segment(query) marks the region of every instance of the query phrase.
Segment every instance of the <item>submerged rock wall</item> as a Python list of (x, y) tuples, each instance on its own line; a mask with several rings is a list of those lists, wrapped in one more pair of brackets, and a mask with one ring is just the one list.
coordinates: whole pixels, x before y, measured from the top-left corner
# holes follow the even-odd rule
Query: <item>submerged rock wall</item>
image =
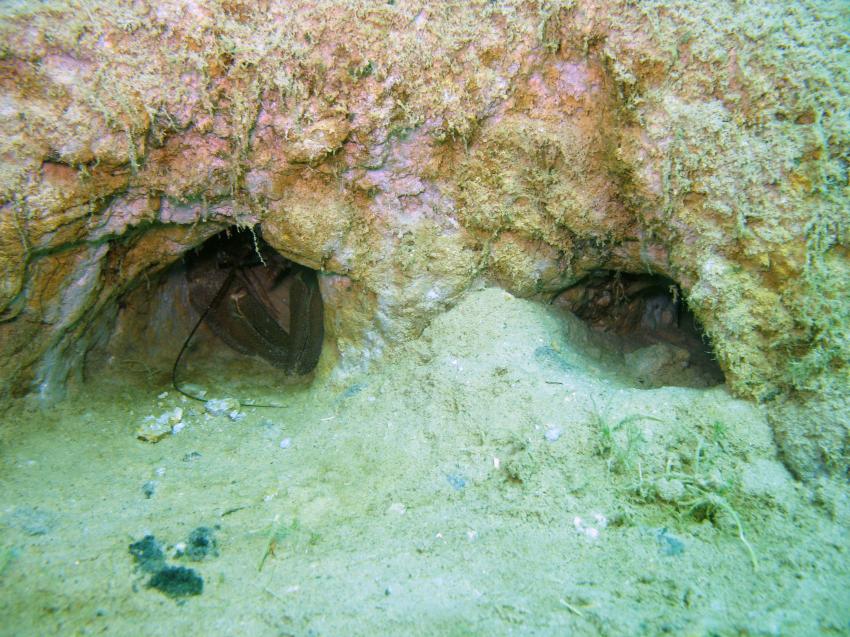
[(482, 275), (523, 296), (546, 297), (575, 283), (594, 269), (660, 273), (678, 282), (710, 337), (730, 387), (741, 396), (766, 401), (789, 466), (800, 475), (846, 470), (850, 459), (847, 392), (850, 351), (848, 167), (850, 116), (847, 2), (829, 1), (738, 3), (730, 1), (484, 0), (477, 2), (357, 1), (142, 1), (4, 4), (0, 27), (0, 372), (3, 398), (28, 393), (54, 397), (106, 327), (120, 297), (226, 226), (260, 224), (264, 238), (288, 258), (322, 270), (328, 329), (344, 364), (378, 355), (385, 344), (416, 334)]

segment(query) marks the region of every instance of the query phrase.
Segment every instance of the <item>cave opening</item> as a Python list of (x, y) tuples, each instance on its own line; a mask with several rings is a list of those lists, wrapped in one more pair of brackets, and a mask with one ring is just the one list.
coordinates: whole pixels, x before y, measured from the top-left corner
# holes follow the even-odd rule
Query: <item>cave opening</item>
[(250, 376), (271, 390), (282, 385), (303, 384), (311, 379), (320, 357), (324, 335), (324, 309), (316, 271), (282, 256), (263, 239), (260, 228), (233, 227), (216, 233), (150, 281), (143, 282), (119, 300), (117, 314), (101, 356), (90, 356), (86, 365), (97, 372), (97, 358), (106, 366), (141, 375), (147, 383), (169, 384), (182, 393), (202, 400), (213, 390), (230, 395), (240, 383), (245, 393), (254, 394)]
[(725, 377), (714, 355), (710, 341), (701, 324), (689, 307), (678, 284), (671, 279), (661, 275), (598, 270), (556, 296), (554, 304), (572, 313), (584, 322), (607, 346), (622, 355), (625, 365), (637, 386), (649, 388), (666, 386), (709, 387), (725, 383)]

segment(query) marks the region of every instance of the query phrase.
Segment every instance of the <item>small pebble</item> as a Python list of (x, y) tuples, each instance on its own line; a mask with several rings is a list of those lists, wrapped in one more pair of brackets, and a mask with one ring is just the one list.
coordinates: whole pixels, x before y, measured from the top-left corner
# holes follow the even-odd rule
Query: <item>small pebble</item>
[(156, 481), (151, 480), (144, 483), (142, 490), (146, 498), (150, 499), (155, 493), (156, 488), (157, 484)]
[(282, 439), (279, 445), (281, 449), (286, 449), (290, 447), (291, 445), (291, 438), (286, 438)]
[(367, 386), (364, 384), (354, 384), (348, 388), (343, 392), (341, 396), (343, 399), (351, 397), (357, 394), (363, 390)]
[(659, 499), (668, 502), (675, 503), (680, 501), (685, 497), (686, 493), (684, 483), (677, 479), (672, 479), (660, 478), (655, 483), (656, 489)]
[(600, 531), (607, 526), (607, 517), (598, 513), (593, 516), (597, 526), (588, 526), (581, 517), (577, 516), (574, 517), (573, 522), (575, 530), (580, 534), (585, 536), (588, 540), (593, 541), (597, 540), (600, 536)]
[(183, 409), (178, 407), (169, 412), (166, 412), (157, 417), (150, 415), (145, 418), (142, 425), (136, 433), (137, 438), (154, 443), (158, 442), (166, 436), (172, 433), (175, 426), (181, 423), (183, 416)]
[(555, 442), (562, 436), (563, 432), (561, 428), (556, 426), (552, 426), (546, 429), (544, 436), (546, 440), (551, 443)]
[(387, 514), (404, 515), (406, 511), (406, 508), (404, 504), (399, 502), (395, 502), (388, 507), (386, 512)]
[(685, 552), (685, 545), (683, 541), (675, 535), (668, 533), (666, 528), (663, 528), (657, 533), (656, 538), (661, 553), (670, 556), (678, 556)]
[(465, 477), (459, 474), (447, 474), (446, 478), (448, 482), (454, 490), (459, 491), (467, 486), (467, 481)]

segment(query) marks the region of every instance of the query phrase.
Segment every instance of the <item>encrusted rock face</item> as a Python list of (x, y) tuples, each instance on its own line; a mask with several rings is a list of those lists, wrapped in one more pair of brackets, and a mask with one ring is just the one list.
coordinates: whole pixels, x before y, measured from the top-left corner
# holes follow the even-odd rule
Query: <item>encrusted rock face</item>
[(227, 225), (260, 225), (265, 239), (288, 258), (321, 270), (329, 333), (343, 361), (376, 355), (386, 343), (414, 335), (481, 275), (525, 296), (555, 294), (596, 269), (660, 273), (678, 282), (709, 335), (733, 391), (769, 403), (790, 466), (800, 475), (846, 468), (850, 454), (846, 421), (830, 416), (847, 394), (850, 347), (847, 162), (850, 149), (847, 37), (850, 9), (845, 1), (757, 3), (602, 0), (441, 2), (225, 1), (210, 3), (141, 0), (133, 3), (24, 3), (3, 7), (0, 60), (0, 374), (3, 397), (34, 392), (50, 398), (80, 364), (94, 332), (124, 293)]

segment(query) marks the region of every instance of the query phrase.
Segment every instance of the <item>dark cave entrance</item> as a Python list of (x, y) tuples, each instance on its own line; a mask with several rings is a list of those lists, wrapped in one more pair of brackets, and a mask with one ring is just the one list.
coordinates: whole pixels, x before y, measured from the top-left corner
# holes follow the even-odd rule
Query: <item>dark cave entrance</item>
[(242, 391), (250, 393), (258, 382), (270, 389), (310, 379), (320, 357), (324, 335), (324, 310), (316, 271), (283, 257), (263, 239), (259, 228), (231, 227), (208, 238), (154, 278), (144, 278), (120, 299), (101, 343), (86, 357), (86, 376), (113, 371), (130, 373), (146, 384), (169, 385), (176, 374), (180, 385), (191, 388), (189, 395), (195, 397), (199, 389), (217, 387), (219, 393), (237, 392), (239, 383), (246, 383)]
[(664, 386), (709, 387), (725, 383), (725, 377), (715, 358), (708, 338), (699, 321), (688, 306), (677, 283), (665, 276), (601, 270), (593, 273), (561, 293), (554, 300), (554, 304), (573, 313), (596, 333), (604, 336), (610, 346), (620, 351), (638, 386), (650, 388)]

